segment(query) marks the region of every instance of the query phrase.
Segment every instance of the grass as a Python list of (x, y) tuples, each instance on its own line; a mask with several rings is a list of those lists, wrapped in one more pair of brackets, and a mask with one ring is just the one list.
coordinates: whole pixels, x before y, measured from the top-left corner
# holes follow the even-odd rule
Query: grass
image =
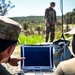
[(37, 34), (33, 35), (26, 36), (22, 33), (21, 35), (20, 33), (19, 40), (19, 44), (22, 44), (20, 45), (25, 44), (35, 44), (39, 43), (44, 42), (45, 38), (44, 40), (44, 35), (42, 35), (42, 36)]
[[(18, 42), (19, 45), (26, 44), (38, 44), (39, 42), (39, 44), (43, 42), (45, 42), (45, 35), (40, 35), (36, 34), (30, 35), (27, 36), (22, 33), (21, 33), (18, 40), (19, 40), (19, 44)], [(53, 40), (56, 40), (62, 37), (62, 35), (61, 31), (57, 31), (56, 33), (55, 31), (55, 39)], [(64, 38), (68, 38), (72, 35), (70, 35), (65, 36), (64, 34)]]

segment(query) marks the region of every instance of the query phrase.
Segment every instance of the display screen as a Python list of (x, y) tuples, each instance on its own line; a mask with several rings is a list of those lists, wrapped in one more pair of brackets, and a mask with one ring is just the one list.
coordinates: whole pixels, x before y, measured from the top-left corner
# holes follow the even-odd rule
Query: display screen
[(25, 64), (25, 66), (49, 66), (50, 64), (50, 56), (49, 47), (24, 47), (24, 57), (26, 57)]

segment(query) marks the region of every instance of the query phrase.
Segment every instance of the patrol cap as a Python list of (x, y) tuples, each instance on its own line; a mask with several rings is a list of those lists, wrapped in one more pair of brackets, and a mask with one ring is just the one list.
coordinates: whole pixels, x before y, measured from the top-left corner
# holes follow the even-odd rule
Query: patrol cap
[(19, 35), (21, 31), (22, 26), (20, 24), (13, 20), (4, 16), (0, 16), (0, 38), (2, 39), (15, 41), (18, 40)]
[(53, 4), (55, 7), (55, 2), (50, 2), (51, 7)]

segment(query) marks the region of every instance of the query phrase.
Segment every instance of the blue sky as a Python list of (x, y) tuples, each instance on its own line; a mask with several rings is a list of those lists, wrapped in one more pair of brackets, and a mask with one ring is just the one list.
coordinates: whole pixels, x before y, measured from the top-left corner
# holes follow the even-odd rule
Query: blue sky
[[(44, 16), (45, 9), (48, 7), (49, 7), (50, 2), (53, 1), (57, 4), (56, 5), (54, 9), (56, 10), (57, 14), (57, 15), (61, 15), (60, 4), (60, 0), (9, 0), (11, 1), (14, 6), (15, 4), (15, 7), (9, 10), (7, 15), (5, 16), (10, 17), (15, 17), (19, 16), (17, 17), (24, 16)], [(75, 8), (75, 0), (63, 0), (63, 14), (64, 14), (71, 11)]]

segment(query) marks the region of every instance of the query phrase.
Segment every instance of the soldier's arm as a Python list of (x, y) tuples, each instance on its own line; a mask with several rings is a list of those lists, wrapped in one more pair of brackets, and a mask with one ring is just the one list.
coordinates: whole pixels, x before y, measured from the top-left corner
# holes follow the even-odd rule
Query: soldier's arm
[(48, 22), (49, 17), (48, 19), (49, 14), (48, 13), (48, 9), (46, 9), (45, 12), (45, 18)]
[(64, 73), (61, 66), (61, 64), (60, 62), (55, 71), (55, 75), (64, 75)]

